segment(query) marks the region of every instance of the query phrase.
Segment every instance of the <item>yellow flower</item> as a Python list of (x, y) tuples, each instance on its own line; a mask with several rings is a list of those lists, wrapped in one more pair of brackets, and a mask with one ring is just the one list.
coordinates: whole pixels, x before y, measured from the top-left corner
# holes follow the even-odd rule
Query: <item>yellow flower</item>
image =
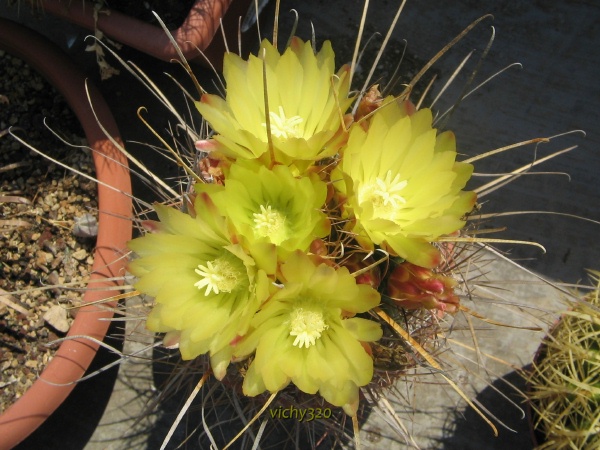
[[(335, 75), (334, 55), (330, 42), (325, 42), (319, 52), (315, 54), (310, 42), (304, 42), (294, 37), (282, 55), (269, 41), (263, 40), (258, 56), (251, 55), (246, 62), (234, 53), (226, 53), (224, 61), (224, 76), (227, 86), (226, 99), (206, 93), (196, 105), (198, 110), (216, 132), (217, 151), (231, 159), (250, 159), (261, 158), (263, 163), (272, 163), (268, 141), (269, 130), (273, 146), (275, 161), (288, 165), (295, 162), (301, 171), (311, 162), (335, 154), (341, 143), (341, 117), (352, 101), (348, 99), (349, 81), (349, 68), (345, 66)], [(266, 74), (269, 111), (265, 114), (265, 106), (263, 69)]]
[(279, 165), (269, 169), (254, 162), (240, 161), (231, 166), (225, 180), (225, 186), (206, 184), (196, 184), (196, 191), (208, 193), (215, 204), (229, 220), (231, 226), (240, 239), (249, 249), (251, 254), (258, 258), (259, 249), (275, 245), (281, 258), (297, 249), (307, 250), (314, 239), (324, 237), (329, 234), (330, 224), (326, 216), (321, 210), (324, 206), (327, 193), (326, 184), (316, 175), (295, 178), (287, 166)]
[(167, 333), (165, 341), (178, 341), (182, 358), (188, 360), (209, 352), (211, 359), (211, 365), (216, 377), (222, 378), (231, 359), (233, 348), (230, 344), (236, 337), (245, 334), (252, 318), (263, 300), (268, 297), (270, 283), (264, 270), (257, 268), (253, 259), (244, 253), (239, 245), (232, 244), (228, 238), (225, 220), (216, 214), (216, 209), (206, 196), (199, 195), (195, 203), (196, 217), (162, 205), (154, 205), (159, 218), (157, 231), (130, 241), (128, 247), (140, 256), (129, 264), (129, 271), (137, 277), (136, 289), (155, 298), (155, 305), (147, 319), (148, 330)]
[(345, 267), (336, 270), (325, 264), (316, 266), (304, 252), (296, 252), (280, 267), (282, 287), (266, 303), (253, 319), (249, 333), (236, 345), (235, 356), (246, 356), (256, 352), (244, 379), (243, 390), (246, 395), (255, 396), (266, 390), (274, 392), (283, 389), (292, 381), (301, 391), (311, 394), (318, 392), (331, 404), (343, 407), (348, 414), (355, 415), (358, 405), (359, 387), (369, 383), (373, 375), (373, 361), (361, 343), (379, 340), (383, 332), (378, 323), (362, 318), (350, 317), (357, 313), (364, 312), (378, 305), (381, 296), (371, 286), (358, 284)]
[(440, 261), (440, 253), (432, 244), (439, 236), (457, 231), (464, 226), (464, 215), (472, 210), (476, 200), (476, 193), (462, 191), (474, 170), (470, 164), (456, 162), (456, 145), (453, 133), (445, 132), (438, 135), (432, 125), (432, 112), (428, 109), (422, 109), (412, 115), (407, 115), (407, 105), (399, 103), (392, 98), (386, 98), (383, 106), (370, 118), (366, 131), (359, 122), (350, 129), (347, 146), (343, 151), (343, 159), (332, 175), (335, 185), (347, 198), (345, 209), (349, 216), (355, 218), (353, 230), (362, 246), (370, 248), (375, 244), (419, 266), (430, 268), (435, 267)]

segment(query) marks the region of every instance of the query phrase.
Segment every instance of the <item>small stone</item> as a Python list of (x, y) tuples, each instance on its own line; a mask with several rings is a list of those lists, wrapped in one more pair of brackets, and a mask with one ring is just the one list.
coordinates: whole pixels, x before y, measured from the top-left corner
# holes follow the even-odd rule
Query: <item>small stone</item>
[(1, 381), (0, 384), (0, 389), (2, 389), (5, 387), (17, 382), (18, 380), (12, 374), (5, 380), (7, 381)]
[(58, 271), (51, 271), (47, 278), (47, 282), (52, 285), (58, 285), (60, 281), (59, 278), (59, 274), (56, 272)]
[(37, 369), (38, 367), (38, 361), (36, 360), (29, 360), (25, 362), (25, 366), (32, 369)]
[(45, 266), (50, 263), (54, 259), (52, 254), (39, 250), (36, 254), (36, 265), (39, 267)]
[(88, 252), (84, 249), (80, 249), (74, 252), (73, 252), (71, 256), (78, 261), (81, 261), (87, 258), (88, 254)]
[(46, 322), (53, 328), (58, 331), (62, 333), (67, 333), (70, 327), (69, 323), (67, 319), (67, 311), (62, 307), (58, 305), (54, 305), (45, 313), (43, 317)]
[(51, 264), (50, 266), (51, 270), (56, 271), (55, 269), (57, 269), (62, 263), (64, 258), (64, 254), (61, 252), (57, 252), (54, 260)]

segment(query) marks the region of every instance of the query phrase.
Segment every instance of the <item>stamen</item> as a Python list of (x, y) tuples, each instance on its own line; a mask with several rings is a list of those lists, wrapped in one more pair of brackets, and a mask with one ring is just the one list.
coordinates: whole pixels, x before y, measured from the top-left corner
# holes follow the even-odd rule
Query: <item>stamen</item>
[(295, 346), (307, 348), (315, 344), (316, 340), (320, 338), (323, 331), (330, 327), (325, 322), (322, 311), (317, 311), (300, 307), (293, 310), (291, 314), (290, 327), (290, 335), (295, 337), (293, 344)]
[[(269, 113), (270, 123), (270, 131), (272, 136), (286, 140), (292, 137), (297, 138), (301, 137), (302, 133), (298, 126), (304, 121), (300, 116), (293, 116), (287, 119), (282, 106), (278, 106), (279, 114), (272, 112)], [(266, 123), (262, 123), (262, 126), (266, 127)]]
[(407, 180), (400, 180), (400, 174), (396, 174), (392, 180), (392, 172), (388, 170), (384, 179), (378, 177), (372, 182), (366, 184), (359, 190), (359, 203), (368, 202), (373, 204), (375, 215), (382, 218), (391, 219), (395, 216), (400, 208), (406, 203), (406, 199), (399, 194), (408, 184)]
[(240, 284), (243, 274), (239, 267), (232, 263), (228, 257), (220, 257), (212, 261), (207, 261), (205, 265), (199, 265), (195, 272), (202, 277), (194, 286), (201, 290), (206, 287), (205, 296), (209, 296), (212, 291), (216, 294), (223, 292), (229, 293), (236, 289)]
[(270, 237), (272, 243), (278, 244), (286, 238), (286, 230), (285, 226), (286, 222), (286, 217), (281, 213), (269, 205), (265, 206), (260, 204), (260, 213), (253, 213), (255, 228), (258, 235), (264, 237)]

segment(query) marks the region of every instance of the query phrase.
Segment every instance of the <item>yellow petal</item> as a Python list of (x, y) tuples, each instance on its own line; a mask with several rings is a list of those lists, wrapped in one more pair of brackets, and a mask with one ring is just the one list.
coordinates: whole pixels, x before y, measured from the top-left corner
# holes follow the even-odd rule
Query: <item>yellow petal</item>
[(242, 386), (244, 395), (252, 397), (260, 394), (264, 392), (266, 388), (261, 375), (257, 373), (252, 363), (246, 373)]
[(374, 342), (379, 340), (382, 336), (383, 332), (380, 324), (371, 320), (356, 317), (348, 319), (342, 321), (344, 328), (356, 339), (363, 342)]
[(398, 234), (399, 235), (389, 235), (384, 238), (386, 243), (398, 255), (414, 264), (427, 268), (434, 268), (440, 263), (441, 256), (438, 250), (426, 241), (419, 239), (411, 239)]

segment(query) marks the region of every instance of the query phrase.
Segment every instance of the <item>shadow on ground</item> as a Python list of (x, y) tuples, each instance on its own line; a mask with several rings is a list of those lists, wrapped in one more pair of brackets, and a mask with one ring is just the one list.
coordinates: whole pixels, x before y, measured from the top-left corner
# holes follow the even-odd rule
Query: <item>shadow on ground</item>
[(514, 371), (496, 380), (488, 387), (480, 392), (476, 397), (478, 404), (482, 405), (495, 417), (494, 424), (498, 429), (499, 437), (495, 437), (491, 429), (471, 406), (463, 410), (449, 410), (448, 415), (448, 421), (436, 448), (440, 450), (478, 450), (482, 449), (491, 450), (533, 450), (530, 428), (521, 392), (526, 392), (526, 383), (518, 372)]

